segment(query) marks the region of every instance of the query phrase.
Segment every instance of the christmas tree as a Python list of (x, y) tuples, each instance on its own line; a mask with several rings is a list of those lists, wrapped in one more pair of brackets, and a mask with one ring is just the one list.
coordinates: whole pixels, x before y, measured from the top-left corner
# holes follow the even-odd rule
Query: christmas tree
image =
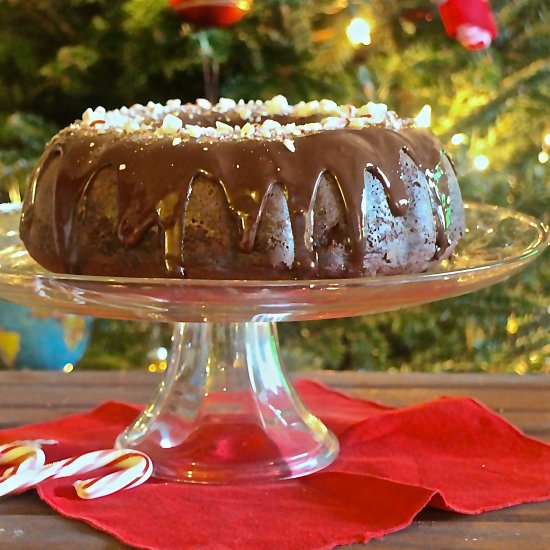
[[(0, 0), (0, 157), (0, 184), (3, 200), (17, 200), (24, 189), (26, 178), (45, 141), (59, 128), (79, 117), (86, 107), (100, 105), (108, 108), (178, 97), (186, 101), (218, 92), (225, 97), (266, 99), (283, 92), (292, 102), (323, 97), (359, 104), (370, 100), (387, 103), (403, 116), (415, 116), (426, 104), (431, 107), (433, 131), (442, 138), (455, 162), (465, 198), (521, 209), (549, 222), (550, 82), (550, 2), (546, 0), (492, 1), (500, 35), (487, 50), (471, 52), (446, 35), (436, 6), (427, 0), (345, 2), (340, 0), (257, 0), (242, 21), (225, 29), (198, 30), (177, 17), (165, 0), (68, 0), (64, 2), (13, 0)], [(548, 307), (550, 264), (547, 256), (508, 282), (476, 294), (395, 313), (331, 321), (281, 324), (280, 331), (288, 363), (301, 368), (507, 371), (520, 373), (550, 370)], [(82, 366), (100, 368), (141, 367), (147, 350), (165, 341), (165, 330), (145, 324), (97, 321), (95, 338)]]

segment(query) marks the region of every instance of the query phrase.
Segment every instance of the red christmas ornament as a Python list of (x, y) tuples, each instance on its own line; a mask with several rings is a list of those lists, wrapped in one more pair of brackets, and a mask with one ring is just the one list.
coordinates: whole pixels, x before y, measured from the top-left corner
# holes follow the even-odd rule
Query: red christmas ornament
[(176, 13), (180, 17), (184, 20), (198, 27), (213, 27), (220, 28), (230, 26), (237, 22), (249, 12), (252, 6), (252, 0), (169, 0), (169, 5)]
[(438, 5), (440, 14), (446, 31), (449, 36), (455, 39), (468, 49), (473, 50), (483, 49), (488, 47), (493, 39), (497, 36), (497, 29), (488, 0), (439, 0)]

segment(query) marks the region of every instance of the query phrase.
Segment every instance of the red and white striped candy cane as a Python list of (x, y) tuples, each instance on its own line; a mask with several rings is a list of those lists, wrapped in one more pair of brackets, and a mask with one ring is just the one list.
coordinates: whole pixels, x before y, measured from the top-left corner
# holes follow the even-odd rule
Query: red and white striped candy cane
[(0, 497), (8, 494), (19, 493), (34, 487), (47, 479), (67, 477), (90, 472), (97, 469), (110, 467), (122, 470), (102, 477), (76, 481), (74, 485), (78, 495), (82, 498), (88, 499), (95, 498), (111, 494), (117, 491), (137, 486), (145, 482), (151, 476), (153, 469), (152, 461), (148, 456), (138, 451), (122, 450), (111, 450), (92, 451), (80, 456), (61, 460), (44, 466), (36, 470), (16, 471), (10, 468), (6, 471), (7, 477), (0, 481)]
[(32, 441), (16, 441), (16, 442), (0, 445), (0, 465), (7, 465), (11, 466), (9, 469), (10, 474), (5, 473), (4, 476), (17, 472), (22, 472), (26, 470), (33, 470), (42, 467), (45, 463), (46, 458), (44, 453), (38, 445), (33, 445)]
[(115, 465), (122, 470), (100, 477), (92, 478), (85, 480), (78, 480), (73, 484), (79, 497), (83, 499), (92, 499), (107, 495), (115, 492), (121, 490), (129, 489), (140, 485), (149, 479), (153, 471), (153, 465), (151, 460), (146, 454), (135, 452), (127, 452), (127, 454), (120, 457)]

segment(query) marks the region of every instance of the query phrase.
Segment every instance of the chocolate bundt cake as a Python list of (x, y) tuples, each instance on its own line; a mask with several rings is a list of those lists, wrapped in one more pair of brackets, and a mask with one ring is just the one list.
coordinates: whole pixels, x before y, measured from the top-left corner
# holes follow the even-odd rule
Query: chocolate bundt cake
[(152, 103), (107, 111), (101, 107), (84, 112), (83, 118), (61, 131), (50, 141), (34, 172), (24, 202), (20, 228), (21, 237), (33, 258), (48, 270), (67, 273), (116, 276), (233, 279), (269, 279), (354, 277), (421, 272), (450, 255), (464, 231), (463, 205), (454, 170), (439, 141), (427, 130), (414, 127), (414, 121), (399, 118), (384, 105), (370, 103), (362, 107), (340, 106), (328, 100), (290, 105), (282, 95), (265, 102), (221, 100), (215, 106), (204, 100), (184, 105), (177, 99), (163, 105)]

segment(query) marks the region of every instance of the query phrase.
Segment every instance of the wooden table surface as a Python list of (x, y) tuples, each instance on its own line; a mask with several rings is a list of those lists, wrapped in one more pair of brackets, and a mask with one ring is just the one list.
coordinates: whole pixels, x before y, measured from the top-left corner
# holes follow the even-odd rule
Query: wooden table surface
[[(354, 395), (398, 406), (421, 402), (440, 395), (465, 395), (477, 398), (524, 430), (528, 434), (550, 442), (550, 377), (489, 375), (349, 373), (314, 372), (307, 375)], [(0, 429), (54, 418), (62, 415), (86, 410), (105, 400), (116, 399), (134, 402), (146, 402), (151, 398), (159, 378), (153, 374), (112, 372), (41, 373), (0, 371)], [(422, 512), (409, 528), (368, 544), (368, 548), (469, 549), (504, 550), (520, 548), (527, 550), (550, 550), (550, 501), (541, 503), (515, 506), (507, 509), (474, 516), (466, 516), (429, 509)], [(83, 523), (63, 518), (51, 511), (34, 493), (0, 500), (0, 548), (29, 550), (54, 548), (73, 549), (114, 549), (125, 548), (110, 537), (94, 530)], [(354, 550), (362, 545), (353, 545)]]

